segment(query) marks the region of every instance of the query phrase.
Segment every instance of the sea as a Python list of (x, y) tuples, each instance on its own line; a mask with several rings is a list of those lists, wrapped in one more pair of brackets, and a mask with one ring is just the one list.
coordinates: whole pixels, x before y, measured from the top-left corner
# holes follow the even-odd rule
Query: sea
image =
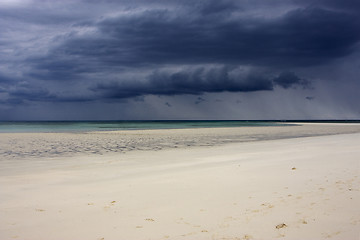
[(247, 127), (274, 126), (280, 126), (292, 124), (296, 122), (344, 122), (359, 123), (360, 121), (356, 120), (345, 121), (341, 120), (323, 120), (319, 121), (297, 120), (268, 120), (264, 121), (252, 120), (158, 120), (154, 121), (6, 121), (0, 122), (0, 133), (23, 133), (46, 132), (80, 132), (103, 131), (130, 130), (166, 129), (206, 128)]
[(139, 130), (162, 129), (175, 129), (198, 128), (209, 128), (232, 127), (264, 126), (274, 126), (282, 124), (274, 121), (232, 121), (190, 120), (185, 121), (181, 120), (159, 120), (155, 121), (27, 121), (5, 122), (0, 122), (0, 132), (5, 133), (18, 133), (27, 132), (31, 133), (36, 132), (80, 132), (103, 131), (130, 130)]

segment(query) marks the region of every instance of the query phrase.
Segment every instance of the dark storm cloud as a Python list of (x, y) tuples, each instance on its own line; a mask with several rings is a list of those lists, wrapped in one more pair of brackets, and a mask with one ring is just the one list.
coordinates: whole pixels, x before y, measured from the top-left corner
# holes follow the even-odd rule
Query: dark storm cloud
[(329, 8), (335, 10), (347, 11), (352, 12), (358, 12), (360, 9), (360, 1), (356, 0), (340, 0), (342, 1), (336, 0), (295, 0), (294, 2), (302, 5), (306, 4), (307, 5), (313, 6), (317, 6)]
[(3, 86), (12, 84), (14, 82), (14, 78), (12, 77), (7, 76), (2, 74), (1, 72), (0, 74), (0, 87)]
[(0, 14), (3, 19), (7, 19), (8, 21), (25, 22), (35, 24), (48, 25), (64, 23), (70, 23), (76, 20), (80, 20), (79, 16), (73, 14), (67, 13), (60, 14), (54, 11), (48, 12), (44, 12), (42, 8), (19, 8), (14, 11), (10, 11), (7, 9), (0, 9)]
[(199, 97), (198, 97), (195, 102), (195, 104), (199, 104), (207, 100), (203, 99), (205, 98)]
[(10, 96), (14, 98), (24, 99), (34, 101), (40, 101), (54, 98), (54, 96), (50, 94), (47, 90), (43, 89), (25, 88), (21, 88), (23, 89), (17, 89), (9, 92)]
[(215, 15), (217, 18), (219, 14), (224, 15), (224, 14), (228, 14), (237, 10), (240, 10), (238, 3), (232, 1), (224, 0), (226, 1), (210, 0), (208, 1), (201, 1), (197, 4), (196, 8), (202, 16), (208, 16)]
[(286, 89), (293, 87), (300, 86), (301, 86), (304, 88), (310, 87), (310, 81), (303, 79), (300, 78), (292, 72), (283, 72), (277, 77), (273, 79), (274, 83)]
[(146, 81), (111, 82), (106, 84), (100, 83), (90, 89), (94, 91), (94, 92), (101, 93), (103, 98), (128, 98), (151, 94), (152, 95), (180, 95), (187, 94), (198, 95), (207, 92), (245, 92), (269, 90), (273, 90), (273, 85), (272, 80), (264, 77), (251, 74), (245, 77), (230, 77), (228, 67), (208, 68), (201, 67), (199, 68), (182, 70), (177, 72), (167, 72), (155, 71), (147, 77)]
[[(338, 67), (350, 59), (357, 59), (360, 39), (360, 1), (346, 0), (341, 1), (333, 0), (251, 0), (203, 0), (195, 1), (147, 0), (100, 1), (87, 0), (79, 1), (48, 1), (34, 2), (30, 1), (22, 3), (9, 1), (4, 6), (0, 5), (0, 27), (3, 31), (0, 37), (0, 101), (1, 105), (34, 102), (76, 102), (94, 101), (100, 102), (125, 101), (130, 97), (139, 104), (148, 100), (145, 95), (181, 96), (188, 94), (197, 96), (205, 93), (240, 92), (277, 92), (281, 88), (299, 93), (305, 102), (305, 96), (319, 96), (315, 93), (304, 93), (314, 89), (309, 86), (325, 86), (330, 80), (340, 76), (344, 83), (352, 83), (345, 71), (329, 77), (326, 71), (334, 66)], [(215, 99), (208, 98), (201, 106), (211, 102)], [(315, 80), (324, 83), (315, 84)]]
[(316, 97), (308, 96), (305, 98), (310, 101), (314, 100), (315, 98)]
[[(78, 22), (77, 27), (91, 28), (97, 30), (84, 35), (73, 33), (64, 37), (64, 42), (51, 49), (46, 56), (29, 58), (32, 68), (26, 73), (28, 77), (42, 80), (98, 82), (99, 78), (93, 79), (93, 74), (101, 75), (101, 83), (91, 88), (94, 92), (99, 91), (99, 97), (124, 98), (143, 96), (148, 94), (165, 95), (198, 94), (209, 92), (245, 92), (265, 90), (272, 90), (275, 84), (286, 89), (298, 85), (307, 86), (309, 82), (299, 78), (295, 74), (284, 73), (272, 81), (269, 77), (249, 76), (246, 80), (230, 79), (225, 70), (208, 73), (200, 69), (190, 72), (182, 71), (174, 73), (164, 72), (160, 69), (165, 65), (220, 64), (262, 66), (269, 69), (275, 75), (290, 68), (308, 67), (329, 62), (352, 53), (353, 47), (360, 39), (360, 22), (358, 16), (348, 12), (322, 8), (318, 6), (293, 9), (284, 14), (270, 18), (244, 17), (233, 13), (244, 12), (240, 5), (232, 1), (205, 1), (198, 4), (192, 9), (186, 6), (174, 9), (159, 8), (144, 10), (112, 17), (104, 17), (100, 20)], [(110, 76), (140, 71), (145, 68), (156, 69), (151, 76), (132, 82), (112, 81)]]
[(4, 104), (14, 105), (23, 104), (29, 101), (47, 101), (51, 102), (53, 101), (57, 101), (56, 96), (53, 95), (49, 93), (46, 89), (40, 88), (36, 88), (28, 86), (16, 86), (6, 91), (9, 97), (5, 100), (1, 100), (1, 103)]
[[(230, 14), (226, 17), (213, 17), (211, 13), (231, 11), (224, 4), (218, 7), (211, 5), (210, 9), (203, 8), (189, 16), (187, 12), (177, 12), (165, 9), (146, 10), (142, 12), (118, 17), (106, 18), (98, 22), (87, 23), (99, 30), (99, 35), (80, 37), (74, 36), (55, 49), (46, 57), (50, 62), (40, 61), (36, 68), (58, 73), (59, 77), (80, 71), (91, 71), (94, 63), (101, 70), (115, 66), (145, 66), (161, 64), (194, 64), (210, 63), (233, 64), (246, 64), (281, 67), (300, 67), (326, 63), (334, 59), (348, 55), (354, 51), (353, 47), (360, 39), (360, 19), (357, 15), (318, 8), (300, 8), (291, 11), (282, 16), (271, 19), (251, 18), (244, 19)], [(71, 67), (58, 70), (58, 66), (66, 66), (70, 63), (76, 65), (76, 70)], [(66, 70), (66, 74), (59, 73)]]
[(56, 93), (51, 93), (47, 88), (33, 86), (28, 83), (19, 83), (17, 84), (13, 84), (9, 87), (2, 90), (0, 86), (0, 93), (2, 92), (7, 93), (8, 97), (6, 100), (1, 100), (0, 103), (4, 104), (7, 103), (12, 105), (15, 104), (19, 104), (31, 102), (83, 102), (92, 101), (96, 99), (94, 97), (77, 95), (64, 95)]
[[(79, 61), (75, 59), (62, 59), (64, 60), (53, 58), (55, 59), (40, 57), (36, 58), (28, 59), (33, 63), (38, 64), (37, 68), (29, 72), (27, 76), (32, 78), (44, 80), (57, 80), (62, 81), (77, 80), (81, 79), (81, 74), (86, 73), (91, 73), (100, 70), (93, 67), (88, 63), (86, 61)], [(58, 56), (58, 54), (55, 55)]]
[[(232, 74), (233, 69), (226, 67), (214, 67), (210, 68), (200, 67), (193, 69), (186, 69), (174, 72), (164, 71), (155, 71), (147, 77), (145, 81), (125, 81), (105, 83), (100, 83), (90, 89), (99, 94), (103, 98), (121, 99), (125, 98), (129, 98), (147, 95), (165, 95), (170, 96), (187, 94), (196, 95), (200, 95), (204, 93), (229, 92), (242, 92), (271, 91), (277, 85), (285, 89), (298, 86), (309, 87), (309, 81), (300, 78), (292, 72), (284, 72), (274, 78), (264, 75), (262, 75), (251, 72), (246, 75), (240, 75)], [(200, 98), (195, 102), (199, 103), (204, 100)]]
[[(96, 28), (102, 34), (86, 36), (69, 35), (63, 44), (51, 50), (48, 56), (30, 60), (37, 67), (28, 73), (29, 77), (45, 80), (76, 81), (83, 79), (91, 73), (109, 74), (117, 71), (123, 67), (139, 67), (144, 66), (158, 68), (163, 64), (194, 64), (211, 63), (250, 64), (271, 67), (295, 67), (326, 63), (331, 60), (351, 53), (352, 47), (359, 39), (359, 22), (356, 17), (350, 14), (317, 8), (296, 9), (282, 16), (270, 20), (254, 19), (239, 19), (235, 17), (225, 17), (219, 18), (215, 15), (223, 13), (228, 14), (236, 10), (236, 6), (230, 2), (219, 2), (215, 4), (204, 4), (197, 8), (195, 14), (190, 18), (184, 13), (175, 13), (169, 10), (149, 10), (127, 16), (108, 18), (97, 22), (82, 24)], [(183, 72), (169, 73), (158, 71), (139, 82), (109, 83), (100, 84), (91, 89), (100, 91), (100, 96), (115, 98), (127, 98), (151, 94), (162, 95), (201, 94), (205, 92), (244, 92), (266, 90), (272, 90), (274, 84), (286, 88), (298, 85), (306, 86), (308, 82), (299, 78), (295, 74), (285, 73), (274, 79), (274, 83), (269, 79), (249, 76), (245, 82), (234, 79), (229, 79), (225, 70), (206, 73), (199, 69), (192, 72)], [(62, 98), (51, 98), (55, 100)]]

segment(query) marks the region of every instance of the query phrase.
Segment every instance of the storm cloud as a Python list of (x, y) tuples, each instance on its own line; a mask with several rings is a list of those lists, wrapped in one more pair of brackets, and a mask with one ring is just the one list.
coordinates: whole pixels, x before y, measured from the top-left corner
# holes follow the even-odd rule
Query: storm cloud
[[(347, 74), (342, 65), (359, 54), (360, 30), (360, 4), (356, 1), (261, 1), (225, 1), (104, 1), (100, 3), (93, 1), (61, 2), (48, 1), (0, 4), (0, 26), (3, 30), (0, 48), (0, 107), (7, 108), (25, 104), (29, 106), (33, 103), (94, 102), (107, 102), (114, 100), (133, 100), (139, 103), (147, 104), (146, 96), (178, 97), (176, 101), (185, 102), (185, 96), (211, 94), (263, 94), (294, 91), (308, 104), (306, 98), (309, 94), (318, 100), (317, 92), (324, 94), (320, 88), (338, 79), (328, 75), (329, 69), (338, 69), (339, 75)], [(356, 77), (342, 80), (357, 87)], [(354, 64), (351, 71), (360, 71)]]
[[(39, 62), (33, 66), (40, 71), (45, 71), (44, 78), (60, 80), (86, 72), (107, 70), (111, 71), (119, 67), (139, 67), (169, 64), (249, 64), (258, 66), (275, 67), (303, 67), (326, 63), (334, 59), (353, 53), (355, 44), (360, 40), (360, 19), (358, 15), (318, 8), (303, 8), (292, 10), (280, 16), (271, 18), (249, 17), (237, 16), (237, 12), (233, 5), (229, 9), (225, 6), (217, 8), (188, 12), (165, 9), (150, 9), (138, 12), (112, 17), (97, 21), (82, 23), (80, 27), (94, 29), (93, 32), (79, 36), (75, 34), (53, 49), (45, 57), (31, 60)], [(224, 10), (227, 14), (219, 18), (219, 14)]]
[(234, 69), (226, 67), (214, 67), (210, 68), (200, 67), (193, 69), (187, 69), (176, 72), (155, 71), (144, 79), (146, 81), (125, 81), (105, 83), (100, 83), (90, 89), (95, 92), (101, 93), (103, 98), (111, 98), (118, 99), (135, 97), (145, 95), (182, 95), (186, 94), (195, 95), (200, 95), (206, 93), (229, 92), (244, 92), (267, 91), (272, 91), (275, 86), (279, 86), (285, 89), (298, 86), (306, 87), (310, 84), (307, 80), (301, 79), (292, 72), (287, 72), (281, 73), (278, 77), (272, 78), (268, 76), (264, 76), (251, 72), (244, 74), (238, 74), (238, 69)]
[(310, 87), (310, 83), (309, 81), (305, 79), (301, 79), (292, 72), (283, 72), (277, 77), (273, 80), (275, 84), (276, 84), (286, 89), (291, 87), (295, 87), (298, 85), (299, 85), (305, 88), (308, 87)]

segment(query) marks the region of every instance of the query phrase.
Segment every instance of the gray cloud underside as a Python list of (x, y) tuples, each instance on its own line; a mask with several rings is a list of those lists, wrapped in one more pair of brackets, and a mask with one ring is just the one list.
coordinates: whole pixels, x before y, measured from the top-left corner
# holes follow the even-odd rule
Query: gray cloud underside
[[(60, 73), (64, 70), (74, 74), (90, 71), (89, 66), (97, 66), (101, 70), (100, 66), (106, 69), (110, 66), (126, 66), (135, 67), (147, 65), (166, 64), (216, 63), (227, 64), (249, 64), (265, 66), (290, 67), (309, 66), (325, 63), (334, 59), (348, 55), (353, 51), (353, 46), (360, 40), (360, 20), (356, 15), (317, 8), (306, 8), (291, 11), (282, 16), (272, 19), (248, 18), (244, 19), (230, 15), (235, 10), (228, 12), (228, 17), (220, 18), (216, 15), (205, 15), (198, 12), (196, 16), (179, 15), (169, 10), (149, 10), (132, 15), (110, 18), (97, 22), (82, 23), (84, 27), (93, 27), (97, 28), (97, 33), (89, 36), (71, 38), (55, 49), (53, 49), (47, 57), (31, 60), (39, 62), (35, 67), (46, 72), (55, 72), (66, 78), (69, 73)], [(43, 78), (54, 77), (44, 74)]]
[(277, 86), (287, 89), (299, 87), (304, 88), (310, 87), (310, 82), (305, 79), (301, 79), (292, 72), (282, 72), (278, 77), (272, 77), (258, 74), (251, 72), (245, 75), (233, 74), (234, 69), (226, 67), (213, 67), (211, 68), (200, 67), (193, 69), (186, 69), (176, 72), (155, 71), (146, 77), (144, 81), (116, 81), (103, 83), (99, 83), (89, 88), (92, 93), (87, 96), (67, 96), (51, 93), (43, 88), (34, 88), (28, 85), (22, 86), (21, 85), (8, 92), (9, 96), (9, 103), (16, 104), (23, 103), (23, 100), (34, 101), (73, 102), (92, 101), (99, 99), (122, 99), (138, 97), (146, 95), (168, 95), (166, 96), (190, 94), (191, 95), (200, 95), (204, 93), (229, 92), (243, 92), (266, 91), (271, 91)]
[[(90, 101), (100, 99), (122, 99), (148, 95), (167, 95), (200, 94), (208, 92), (236, 92), (271, 91), (277, 86), (287, 89), (298, 86), (308, 87), (311, 83), (291, 70), (324, 65), (353, 53), (360, 39), (360, 18), (357, 10), (360, 5), (354, 1), (318, 1), (316, 5), (311, 1), (294, 1), (291, 8), (280, 14), (274, 14), (268, 17), (251, 14), (245, 15), (249, 7), (242, 1), (202, 1), (195, 5), (190, 2), (160, 1), (147, 5), (143, 2), (145, 8), (138, 8), (124, 1), (121, 10), (128, 8), (123, 14), (96, 15), (92, 16), (86, 13), (71, 17), (66, 11), (47, 22), (51, 15), (40, 9), (35, 10), (37, 16), (13, 12), (4, 12), (3, 19), (23, 19), (34, 24), (52, 25), (72, 23), (72, 31), (61, 36), (53, 37), (54, 42), (44, 54), (26, 56), (16, 64), (25, 66), (20, 77), (12, 79), (5, 74), (0, 74), (0, 92), (8, 94), (8, 102), (20, 103), (24, 100), (33, 101)], [(51, 82), (63, 83), (63, 92), (69, 91), (67, 85), (75, 82), (82, 86), (82, 94), (59, 93), (51, 87)], [(253, 73), (242, 76), (231, 74), (232, 69), (245, 65), (254, 69), (265, 69), (266, 73)], [(265, 13), (269, 2), (253, 1)], [(224, 67), (206, 67), (210, 64)], [(41, 81), (46, 82), (46, 87), (41, 86)], [(112, 6), (117, 7), (116, 2), (111, 2)], [(201, 67), (185, 68), (192, 65)]]
[(292, 72), (283, 72), (278, 77), (272, 78), (251, 73), (245, 76), (239, 76), (231, 74), (231, 70), (226, 67), (217, 67), (212, 68), (203, 68), (189, 69), (173, 73), (156, 71), (149, 75), (145, 82), (138, 82), (134, 81), (118, 83), (119, 82), (100, 83), (90, 90), (101, 94), (101, 98), (118, 98), (118, 99), (134, 97), (145, 95), (177, 95), (186, 94), (199, 95), (204, 93), (221, 92), (243, 92), (266, 91), (273, 90), (274, 86), (279, 86), (284, 88), (288, 88), (300, 86), (304, 88), (308, 87), (310, 84), (307, 80), (301, 79)]

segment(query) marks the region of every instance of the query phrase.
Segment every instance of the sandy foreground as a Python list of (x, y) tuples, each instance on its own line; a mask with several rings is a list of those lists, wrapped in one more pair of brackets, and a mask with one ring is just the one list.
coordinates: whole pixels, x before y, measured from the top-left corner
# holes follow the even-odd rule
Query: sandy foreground
[(135, 131), (125, 132), (108, 132), (81, 134), (60, 133), (46, 134), (0, 134), (0, 239), (57, 240), (95, 240), (192, 239), (196, 240), (217, 239), (360, 239), (360, 125), (322, 124), (306, 124), (302, 126), (289, 127)]

